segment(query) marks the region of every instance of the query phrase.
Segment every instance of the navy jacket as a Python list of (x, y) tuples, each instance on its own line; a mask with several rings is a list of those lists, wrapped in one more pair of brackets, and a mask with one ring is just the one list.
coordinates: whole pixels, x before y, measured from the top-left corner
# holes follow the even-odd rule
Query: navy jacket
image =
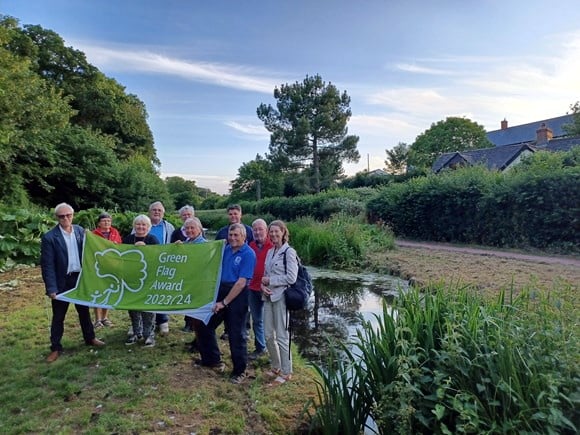
[[(68, 254), (65, 241), (58, 225), (42, 236), (41, 242), (41, 256), (40, 261), (41, 265), (42, 277), (45, 284), (46, 294), (65, 292), (68, 263)], [(79, 257), (82, 263), (82, 250), (85, 230), (80, 225), (73, 225), (75, 235), (79, 252)]]

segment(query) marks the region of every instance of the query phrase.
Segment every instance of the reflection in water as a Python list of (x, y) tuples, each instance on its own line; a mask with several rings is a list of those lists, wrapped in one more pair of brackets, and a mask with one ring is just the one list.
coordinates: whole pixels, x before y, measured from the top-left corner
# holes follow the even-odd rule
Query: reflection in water
[(324, 363), (329, 344), (346, 343), (356, 336), (356, 331), (363, 319), (372, 323), (376, 323), (375, 315), (382, 315), (382, 299), (390, 300), (400, 291), (405, 291), (408, 287), (407, 282), (389, 275), (367, 274), (357, 274), (317, 269), (309, 267), (310, 272), (314, 280), (314, 295), (307, 311), (297, 312), (292, 313), (292, 341), (298, 345), (300, 353), (309, 361), (319, 363)]

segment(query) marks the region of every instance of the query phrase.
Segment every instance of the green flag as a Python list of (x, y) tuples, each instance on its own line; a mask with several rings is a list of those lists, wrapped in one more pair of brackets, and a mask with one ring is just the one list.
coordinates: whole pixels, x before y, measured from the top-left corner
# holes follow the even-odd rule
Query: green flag
[(197, 244), (176, 244), (140, 246), (120, 244), (115, 244), (88, 231), (85, 235), (82, 263), (82, 270), (75, 288), (58, 295), (58, 299), (78, 304), (110, 309), (161, 312), (169, 314), (184, 314), (207, 322), (212, 313), (211, 309), (216, 299), (220, 281), (224, 240)]

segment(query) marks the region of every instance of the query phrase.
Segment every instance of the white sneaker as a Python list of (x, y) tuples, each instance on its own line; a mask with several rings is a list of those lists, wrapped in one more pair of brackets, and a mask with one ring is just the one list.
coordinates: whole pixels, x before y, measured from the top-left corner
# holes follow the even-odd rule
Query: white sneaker
[(144, 347), (154, 347), (155, 345), (155, 339), (151, 336), (150, 336), (146, 338), (144, 345)]
[(161, 334), (166, 335), (169, 333), (169, 324), (170, 323), (167, 322), (159, 324), (159, 330)]
[(134, 327), (130, 326), (127, 333), (127, 336), (133, 336), (134, 334), (133, 328)]

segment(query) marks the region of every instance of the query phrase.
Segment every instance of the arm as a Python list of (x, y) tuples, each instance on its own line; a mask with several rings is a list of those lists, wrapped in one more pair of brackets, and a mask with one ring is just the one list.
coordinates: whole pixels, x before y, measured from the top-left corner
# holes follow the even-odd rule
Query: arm
[(268, 284), (273, 287), (282, 286), (287, 286), (295, 283), (297, 279), (298, 271), (298, 260), (297, 255), (295, 249), (289, 247), (285, 253), (286, 257), (286, 274), (276, 274), (269, 277)]
[(226, 297), (224, 297), (222, 301), (216, 302), (213, 309), (214, 313), (216, 313), (225, 308), (237, 297), (246, 286), (248, 279), (241, 276), (235, 283)]
[(41, 239), (41, 270), (43, 279), (45, 286), (46, 295), (52, 298), (55, 298), (58, 292), (58, 286), (55, 267), (55, 252), (53, 239), (46, 235)]

